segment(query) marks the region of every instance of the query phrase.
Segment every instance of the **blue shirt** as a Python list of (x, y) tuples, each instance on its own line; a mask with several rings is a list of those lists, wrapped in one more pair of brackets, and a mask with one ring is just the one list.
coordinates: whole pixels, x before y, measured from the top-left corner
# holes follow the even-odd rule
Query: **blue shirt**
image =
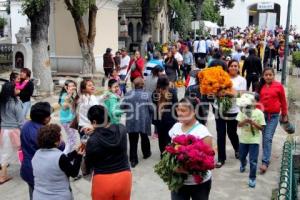
[(144, 73), (144, 76), (148, 76), (151, 75), (152, 69), (157, 66), (159, 66), (164, 69), (163, 62), (162, 60), (152, 59), (146, 64), (146, 65)]
[(64, 93), (61, 98), (61, 102), (60, 117), (60, 122), (63, 123), (70, 123), (74, 118), (75, 117), (73, 112), (71, 108), (69, 108), (69, 107), (65, 109), (63, 106), (63, 105), (65, 101), (65, 99), (67, 95), (67, 93)]
[(193, 65), (193, 54), (190, 52), (186, 53), (183, 54), (184, 64), (187, 65)]

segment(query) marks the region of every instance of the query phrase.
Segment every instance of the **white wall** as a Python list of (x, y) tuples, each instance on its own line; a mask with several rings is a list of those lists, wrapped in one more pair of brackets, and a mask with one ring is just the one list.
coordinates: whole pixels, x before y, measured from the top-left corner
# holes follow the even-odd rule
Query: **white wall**
[(16, 39), (15, 34), (19, 32), (20, 27), (26, 27), (27, 25), (27, 16), (23, 15), (22, 16), (21, 6), (21, 2), (17, 2), (13, 1), (11, 3), (11, 31), (12, 43), (14, 44), (16, 43)]
[[(221, 9), (221, 13), (224, 17), (224, 26), (228, 27), (237, 26), (243, 28), (247, 26), (248, 26), (249, 15), (249, 11), (248, 9), (250, 6), (259, 2), (273, 2), (278, 4), (281, 6), (280, 15), (280, 23), (284, 28), (286, 24), (288, 0), (236, 0), (235, 2), (235, 6), (231, 9)], [(298, 30), (299, 32), (300, 30), (300, 14), (299, 10), (300, 6), (300, 1), (298, 0), (293, 0), (291, 20), (291, 24), (296, 26)]]

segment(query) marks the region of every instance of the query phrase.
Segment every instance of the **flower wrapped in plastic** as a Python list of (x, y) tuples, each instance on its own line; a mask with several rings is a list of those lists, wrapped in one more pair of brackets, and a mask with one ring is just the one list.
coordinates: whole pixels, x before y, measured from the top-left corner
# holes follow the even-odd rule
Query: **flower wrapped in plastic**
[(203, 140), (199, 139), (194, 136), (190, 135), (181, 135), (174, 138), (173, 139), (171, 144), (166, 147), (161, 160), (158, 164), (155, 165), (155, 171), (160, 177), (168, 186), (171, 191), (178, 191), (178, 189), (184, 185), (184, 182), (188, 175), (192, 175), (196, 183), (200, 184), (203, 180), (203, 178), (207, 175), (208, 171), (214, 169), (214, 157), (215, 153), (211, 147), (203, 142)]
[(216, 97), (219, 107), (223, 113), (225, 113), (232, 107), (232, 103), (233, 91), (232, 85), (233, 86), (231, 79), (228, 73), (220, 66), (215, 66), (217, 67), (212, 67), (206, 68), (199, 73), (198, 76), (200, 84), (200, 91), (202, 95), (213, 96), (211, 97)]

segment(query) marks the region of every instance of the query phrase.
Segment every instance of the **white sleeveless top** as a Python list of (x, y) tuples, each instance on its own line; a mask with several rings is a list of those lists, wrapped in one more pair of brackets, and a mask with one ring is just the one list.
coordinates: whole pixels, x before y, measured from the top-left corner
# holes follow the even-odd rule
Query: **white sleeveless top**
[[(169, 136), (172, 138), (183, 134), (187, 134), (192, 135), (200, 139), (202, 139), (209, 136), (212, 136), (209, 132), (207, 128), (203, 125), (201, 124), (197, 121), (194, 126), (193, 128), (188, 131), (190, 133), (186, 133), (182, 131), (182, 123), (179, 123), (179, 122), (175, 124), (174, 125), (169, 132)], [(184, 185), (197, 185), (197, 184), (194, 180), (193, 176), (192, 175), (188, 175), (187, 179), (184, 181)], [(205, 177), (203, 177), (203, 179), (202, 183), (206, 182), (210, 180), (212, 176), (212, 172), (209, 170)]]

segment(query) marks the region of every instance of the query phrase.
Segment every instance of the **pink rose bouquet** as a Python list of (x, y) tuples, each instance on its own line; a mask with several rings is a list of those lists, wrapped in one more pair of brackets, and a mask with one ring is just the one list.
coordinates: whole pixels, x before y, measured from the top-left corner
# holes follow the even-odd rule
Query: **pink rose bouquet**
[(168, 186), (171, 191), (176, 191), (183, 186), (184, 182), (188, 175), (192, 175), (196, 183), (200, 184), (203, 180), (203, 178), (207, 175), (208, 171), (214, 169), (214, 156), (215, 154), (212, 148), (201, 140), (192, 135), (181, 135), (174, 138), (173, 139), (171, 144), (166, 147), (161, 160), (158, 164), (155, 165), (155, 172), (166, 182)]

